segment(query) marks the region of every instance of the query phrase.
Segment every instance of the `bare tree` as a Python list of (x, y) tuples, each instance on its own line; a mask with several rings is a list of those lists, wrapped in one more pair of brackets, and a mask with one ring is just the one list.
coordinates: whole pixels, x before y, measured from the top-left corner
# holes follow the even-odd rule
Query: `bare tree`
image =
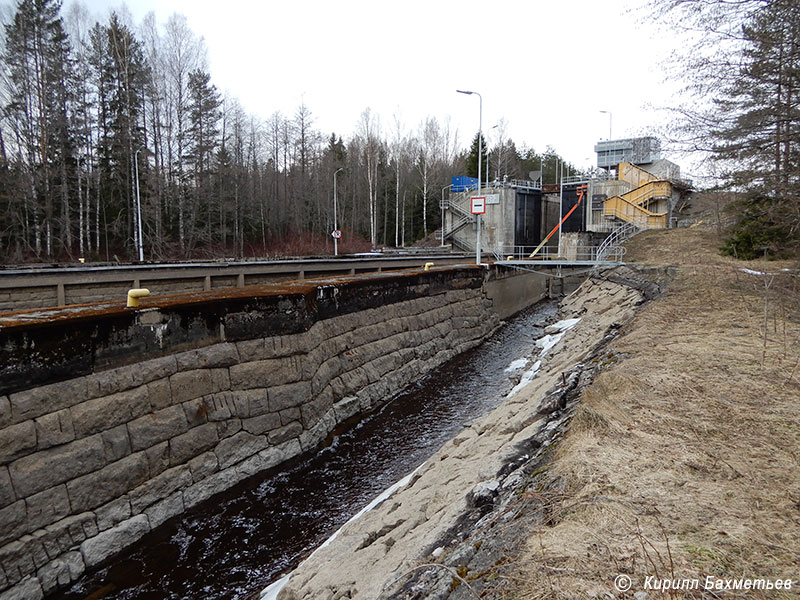
[(188, 92), (189, 74), (196, 69), (205, 67), (205, 50), (204, 45), (189, 28), (186, 16), (174, 14), (167, 21), (164, 38), (164, 62), (166, 74), (167, 130), (167, 151), (169, 159), (172, 188), (177, 198), (178, 220), (178, 236), (181, 250), (185, 250), (186, 246), (187, 229), (184, 160), (187, 150), (188, 108)]
[(380, 124), (378, 117), (373, 115), (367, 107), (362, 113), (358, 126), (357, 132), (362, 150), (362, 158), (364, 162), (366, 179), (368, 186), (369, 223), (370, 240), (373, 247), (377, 246), (377, 207), (378, 177), (378, 166), (381, 151)]
[(405, 243), (405, 239), (401, 237), (400, 223), (401, 221), (401, 204), (400, 195), (402, 186), (412, 159), (413, 151), (415, 141), (404, 130), (401, 122), (399, 116), (395, 115), (394, 120), (394, 129), (393, 136), (390, 147), (392, 162), (394, 167), (395, 187), (395, 247), (403, 246)]

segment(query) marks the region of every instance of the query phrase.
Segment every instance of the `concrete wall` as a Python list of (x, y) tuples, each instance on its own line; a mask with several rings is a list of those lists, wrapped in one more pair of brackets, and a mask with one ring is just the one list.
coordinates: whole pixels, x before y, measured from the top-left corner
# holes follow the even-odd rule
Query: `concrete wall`
[(490, 276), (485, 284), (486, 296), (492, 301), (492, 310), (502, 319), (506, 319), (548, 296), (551, 286), (551, 278), (540, 273), (523, 272), (498, 265), (493, 265)]
[(604, 240), (608, 234), (604, 232), (596, 232), (588, 231), (586, 232), (566, 232), (562, 233), (561, 249), (560, 256), (566, 260), (593, 260), (594, 256), (591, 255), (590, 250), (597, 248)]
[[(399, 275), (368, 276), (264, 291), (259, 298), (207, 294), (200, 298), (150, 304), (140, 310), (122, 309), (91, 315), (83, 311), (49, 314), (0, 325), (0, 342), (8, 357), (26, 358), (35, 375), (12, 369), (4, 375), (5, 395), (0, 395), (0, 592), (0, 598), (42, 598), (42, 594), (77, 578), (85, 569), (102, 562), (165, 521), (243, 479), (317, 446), (339, 422), (372, 408), (426, 372), (480, 342), (500, 323), (493, 303), (497, 301), (504, 315), (517, 308), (497, 299), (505, 294), (484, 291), (485, 270), (467, 267)], [(74, 346), (76, 328), (93, 342), (86, 347)], [(525, 293), (524, 303), (537, 300)]]
[[(487, 254), (496, 249), (503, 249), (507, 252), (514, 246), (515, 226), (515, 190), (510, 188), (484, 188), (480, 192), (474, 191), (468, 194), (454, 194), (450, 197), (452, 202), (458, 202), (465, 210), (470, 211), (470, 197), (479, 195), (488, 196), (494, 195), (499, 196), (499, 204), (486, 204), (486, 213), (481, 217), (482, 223), (481, 242), (482, 248)], [(453, 234), (454, 243), (459, 247), (475, 248), (477, 226), (472, 222)], [(446, 211), (446, 221), (448, 226), (452, 225), (453, 218), (458, 219), (458, 215), (454, 215), (453, 211)]]

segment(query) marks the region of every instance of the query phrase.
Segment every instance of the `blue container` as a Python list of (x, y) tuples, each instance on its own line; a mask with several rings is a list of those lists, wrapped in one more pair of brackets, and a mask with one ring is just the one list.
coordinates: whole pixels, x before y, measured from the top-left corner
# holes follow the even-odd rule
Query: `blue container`
[(462, 192), (474, 189), (478, 190), (478, 179), (476, 178), (464, 176), (451, 177), (452, 192)]

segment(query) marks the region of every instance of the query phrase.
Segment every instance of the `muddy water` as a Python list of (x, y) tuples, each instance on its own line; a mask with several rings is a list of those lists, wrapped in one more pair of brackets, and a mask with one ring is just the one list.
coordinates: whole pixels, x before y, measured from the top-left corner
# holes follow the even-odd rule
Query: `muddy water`
[(498, 332), (480, 346), (448, 362), (357, 423), (347, 423), (331, 436), (328, 446), (314, 454), (301, 457), (277, 469), (257, 475), (158, 528), (106, 566), (82, 578), (67, 590), (47, 597), (54, 600), (257, 599), (259, 590), (293, 567), (369, 501), (420, 464), (473, 419), (494, 408), (512, 386), (507, 366), (532, 352), (534, 340), (543, 334), (538, 324), (556, 312), (555, 302), (543, 302), (507, 322)]

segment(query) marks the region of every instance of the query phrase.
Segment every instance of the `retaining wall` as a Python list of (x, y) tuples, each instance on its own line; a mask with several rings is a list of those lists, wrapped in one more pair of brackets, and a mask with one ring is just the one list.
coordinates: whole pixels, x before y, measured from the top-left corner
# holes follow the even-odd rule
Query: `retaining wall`
[(0, 599), (41, 598), (44, 593), (73, 580), (167, 520), (245, 478), (315, 447), (341, 421), (370, 409), (423, 374), (483, 340), (500, 322), (483, 287), (485, 273), (481, 268), (464, 267), (248, 289), (246, 293), (210, 293), (149, 301), (137, 310), (117, 305), (18, 315), (0, 320), (0, 449), (0, 591)]

